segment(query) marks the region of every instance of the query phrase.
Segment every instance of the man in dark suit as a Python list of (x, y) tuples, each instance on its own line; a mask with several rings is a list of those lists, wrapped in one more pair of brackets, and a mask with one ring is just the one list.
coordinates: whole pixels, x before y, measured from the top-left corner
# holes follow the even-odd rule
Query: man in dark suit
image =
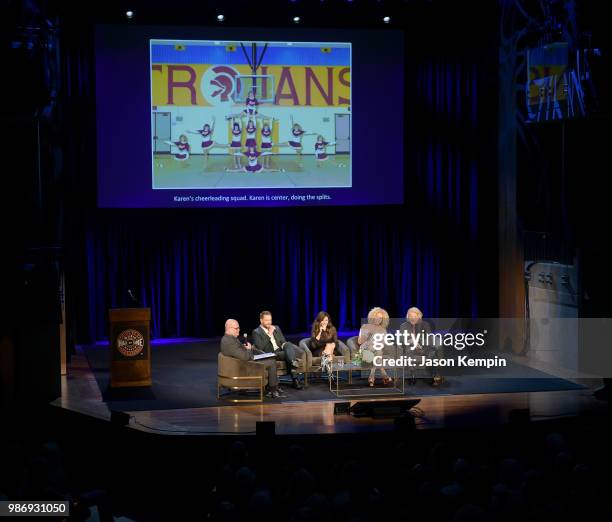
[(260, 351), (271, 353), (275, 353), (278, 360), (284, 360), (286, 363), (287, 373), (291, 375), (294, 389), (302, 389), (302, 385), (298, 382), (296, 369), (299, 365), (297, 358), (304, 356), (303, 351), (294, 344), (286, 340), (281, 330), (278, 326), (272, 324), (272, 314), (268, 311), (264, 311), (260, 313), (260, 326), (254, 329), (252, 335), (254, 344)]
[[(260, 352), (248, 342), (243, 345), (238, 338), (240, 331), (239, 323), (233, 319), (228, 319), (225, 324), (225, 335), (222, 337), (220, 347), (223, 355), (246, 361), (253, 360), (254, 353)], [(280, 398), (282, 396), (278, 387), (278, 378), (276, 368), (276, 363), (274, 358), (268, 358), (260, 361), (265, 367), (268, 379), (268, 388), (266, 396), (272, 398)]]

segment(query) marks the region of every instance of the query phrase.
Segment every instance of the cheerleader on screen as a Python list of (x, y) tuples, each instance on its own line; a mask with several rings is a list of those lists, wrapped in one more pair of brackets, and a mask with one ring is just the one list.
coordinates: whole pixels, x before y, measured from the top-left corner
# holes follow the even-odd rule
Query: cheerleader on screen
[(246, 131), (246, 138), (245, 147), (247, 148), (252, 147), (256, 147), (256, 134), (257, 130), (255, 122), (252, 118), (249, 118), (248, 122), (245, 129)]
[(181, 134), (178, 141), (175, 142), (171, 141), (164, 141), (177, 151), (174, 154), (174, 159), (178, 161), (185, 161), (189, 159), (190, 153), (190, 147), (187, 136), (185, 134)]
[(207, 162), (210, 150), (215, 147), (220, 148), (226, 148), (229, 146), (226, 144), (220, 144), (213, 141), (213, 136), (215, 128), (215, 119), (213, 116), (212, 122), (212, 126), (207, 123), (203, 125), (203, 128), (196, 131), (187, 131), (192, 134), (196, 134), (201, 136), (203, 140), (201, 144), (204, 156), (204, 165)]
[(230, 117), (245, 116), (245, 115), (249, 118), (267, 118), (269, 117), (260, 113), (258, 108), (260, 104), (256, 97), (255, 93), (255, 89), (251, 89), (248, 93), (245, 102), (245, 109), (240, 113), (230, 115)]
[(247, 98), (246, 97), (244, 113), (249, 117), (256, 117), (258, 114), (258, 109), (259, 103), (255, 95), (255, 91), (256, 90), (252, 89), (248, 91)]
[[(263, 163), (265, 168), (270, 168), (270, 156), (272, 152), (272, 130), (270, 124), (268, 120), (264, 120), (261, 130), (261, 150), (263, 158)], [(277, 119), (272, 119), (272, 126), (273, 122)]]
[(226, 171), (231, 172), (248, 172), (252, 173), (261, 172), (284, 172), (284, 169), (273, 169), (265, 168), (258, 162), (258, 158), (263, 154), (256, 151), (255, 147), (248, 147), (247, 152), (242, 154), (247, 158), (247, 165), (243, 167), (239, 168), (230, 169), (226, 169)]
[[(322, 135), (318, 135), (314, 146), (315, 152), (315, 159), (317, 168), (321, 167), (323, 162), (328, 161), (329, 157), (327, 153), (327, 147), (336, 145), (336, 142), (326, 142), (324, 137)], [(338, 167), (344, 167), (347, 165), (343, 163), (333, 163)]]
[(294, 122), (292, 115), (291, 118), (291, 128), (292, 126), (291, 134), (292, 134), (291, 138), (288, 142), (278, 145), (281, 146), (288, 146), (294, 149), (297, 156), (298, 166), (302, 166), (301, 157), (303, 148), (302, 144), (302, 140), (303, 136), (309, 135), (313, 135), (316, 133), (309, 133), (304, 130), (303, 129), (300, 124)]
[(325, 142), (323, 135), (318, 135), (314, 146), (315, 152), (316, 167), (321, 167), (322, 162), (327, 161), (329, 158), (326, 147), (335, 145), (335, 142)]
[(229, 152), (233, 155), (234, 161), (234, 169), (241, 169), (240, 157), (242, 154), (242, 145), (241, 141), (242, 131), (242, 126), (240, 120), (234, 117), (229, 117), (226, 119), (231, 119), (232, 123), (231, 138), (232, 140), (229, 146)]

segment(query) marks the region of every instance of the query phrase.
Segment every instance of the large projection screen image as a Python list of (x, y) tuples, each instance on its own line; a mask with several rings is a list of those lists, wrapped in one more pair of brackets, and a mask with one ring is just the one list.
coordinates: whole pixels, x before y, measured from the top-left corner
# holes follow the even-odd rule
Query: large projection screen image
[(353, 122), (351, 111), (351, 43), (194, 40), (150, 40), (151, 70), (152, 189), (195, 189), (352, 187), (351, 139)]
[(405, 140), (404, 43), (403, 32), (391, 30), (353, 30), (310, 28), (268, 28), (96, 25), (95, 54), (97, 199), (99, 208), (271, 207), (334, 206), (404, 204), (404, 156), (410, 148)]

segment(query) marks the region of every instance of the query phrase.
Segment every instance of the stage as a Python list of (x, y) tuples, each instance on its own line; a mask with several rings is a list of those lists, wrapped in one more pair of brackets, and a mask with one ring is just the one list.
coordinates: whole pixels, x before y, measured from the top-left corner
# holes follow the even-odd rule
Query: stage
[[(234, 405), (214, 398), (217, 340), (183, 340), (171, 342), (154, 343), (152, 348), (153, 384), (151, 390), (108, 390), (108, 367), (104, 368), (104, 357), (109, 353), (104, 345), (81, 348), (72, 357), (66, 376), (62, 376), (62, 397), (53, 402), (54, 406), (109, 422), (111, 410), (127, 412), (131, 416), (129, 429), (165, 435), (204, 435), (255, 434), (256, 421), (274, 421), (277, 435), (345, 434), (390, 431), (394, 429), (393, 419), (356, 418), (346, 414), (334, 414), (334, 404), (344, 400), (335, 398), (329, 391), (327, 380), (320, 377), (311, 378), (306, 390), (292, 390), (287, 383), (282, 386), (288, 396), (282, 400), (267, 400), (257, 405)], [(513, 357), (513, 364), (529, 365), (534, 377), (527, 379), (500, 379), (503, 383), (482, 382), (470, 385), (469, 379), (449, 378), (440, 388), (433, 388), (424, 380), (419, 380), (415, 386), (406, 386), (405, 396), (362, 399), (371, 401), (419, 398), (420, 402), (415, 410), (416, 426), (420, 430), (458, 427), (499, 426), (526, 416), (533, 421), (607, 414), (607, 405), (593, 399), (592, 389), (600, 385), (595, 379), (570, 380), (560, 376), (551, 378), (555, 370), (531, 363), (522, 357)], [(477, 379), (481, 382), (495, 379)]]

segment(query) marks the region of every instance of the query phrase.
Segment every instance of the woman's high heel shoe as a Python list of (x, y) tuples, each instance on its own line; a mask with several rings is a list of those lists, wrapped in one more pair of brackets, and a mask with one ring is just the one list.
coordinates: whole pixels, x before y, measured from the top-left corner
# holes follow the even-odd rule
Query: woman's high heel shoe
[(369, 387), (374, 387), (375, 383), (375, 379), (373, 378), (368, 378), (368, 383)]
[(387, 376), (383, 378), (383, 384), (386, 385), (390, 384), (393, 380), (392, 378)]

